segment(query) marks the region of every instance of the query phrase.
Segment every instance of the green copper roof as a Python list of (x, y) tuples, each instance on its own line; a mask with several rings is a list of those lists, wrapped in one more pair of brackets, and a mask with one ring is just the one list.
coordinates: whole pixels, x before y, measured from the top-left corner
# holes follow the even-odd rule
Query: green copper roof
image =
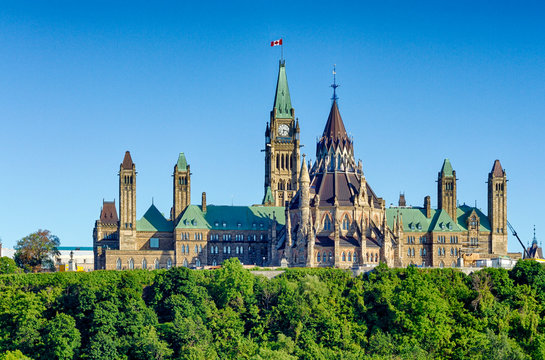
[(263, 199), (262, 204), (270, 204), (274, 203), (273, 195), (272, 194), (271, 187), (269, 186), (267, 186), (265, 194)]
[(173, 228), (172, 222), (167, 220), (159, 211), (156, 207), (152, 204), (141, 219), (137, 221), (136, 226), (136, 231), (150, 231), (157, 232), (155, 231), (164, 232), (172, 232)]
[(478, 217), (480, 222), (479, 231), (490, 231), (491, 228), (488, 217), (480, 210), (478, 208), (469, 206), (465, 204), (457, 208), (458, 225), (465, 230), (467, 230), (467, 219), (474, 210)]
[(190, 205), (184, 212), (176, 228), (179, 229), (203, 229), (226, 230), (267, 230), (274, 215), (278, 224), (282, 226), (285, 224), (285, 216), (283, 207), (262, 206), (234, 206), (208, 205), (206, 214), (203, 214), (201, 206), (194, 205)]
[(448, 158), (446, 159), (445, 159), (443, 164), (442, 166), (441, 173), (446, 176), (453, 176), (453, 169), (451, 164)]
[(403, 232), (458, 232), (467, 231), (467, 219), (474, 209), (480, 220), (480, 226), (479, 230), (485, 232), (490, 231), (490, 226), (489, 221), (486, 215), (482, 213), (479, 209), (465, 205), (463, 205), (457, 208), (457, 218), (455, 222), (445, 210), (441, 210), (431, 209), (431, 218), (426, 218), (425, 208), (392, 208), (386, 209), (387, 222), (390, 229), (394, 229), (394, 224), (397, 218), (398, 214), (401, 214), (403, 223)]
[(178, 171), (186, 171), (187, 169), (187, 162), (184, 153), (180, 153), (179, 156), (177, 164), (177, 167)]
[(277, 118), (292, 118), (291, 111), (292, 107), (290, 95), (288, 85), (285, 67), (285, 62), (281, 61), (279, 67), (279, 71), (276, 90), (275, 98), (274, 103), (274, 107), (276, 110), (276, 114)]
[(210, 229), (211, 227), (204, 217), (200, 207), (195, 205), (189, 205), (184, 211), (176, 227), (178, 229)]

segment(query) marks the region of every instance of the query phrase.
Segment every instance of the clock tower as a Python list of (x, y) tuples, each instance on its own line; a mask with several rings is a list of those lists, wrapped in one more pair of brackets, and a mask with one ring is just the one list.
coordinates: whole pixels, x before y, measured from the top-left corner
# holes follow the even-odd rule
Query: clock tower
[(270, 114), (270, 123), (267, 123), (265, 134), (265, 195), (263, 201), (263, 205), (281, 206), (285, 206), (285, 202), (291, 200), (297, 191), (300, 165), (300, 145), (299, 134), (300, 132), (298, 120), (295, 119), (290, 97), (285, 67), (285, 60), (279, 61), (279, 70), (273, 109)]

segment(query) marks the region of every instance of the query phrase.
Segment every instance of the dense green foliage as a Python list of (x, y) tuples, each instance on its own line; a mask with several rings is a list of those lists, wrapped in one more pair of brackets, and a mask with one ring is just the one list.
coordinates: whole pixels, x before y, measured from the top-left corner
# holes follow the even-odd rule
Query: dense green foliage
[(182, 268), (154, 271), (100, 271), (89, 273), (18, 274), (0, 276), (0, 359), (16, 359), (26, 357), (37, 359), (280, 359), (545, 359), (545, 268), (537, 262), (521, 260), (513, 270), (485, 269), (468, 276), (454, 269), (389, 269), (381, 265), (370, 273), (355, 278), (345, 271), (333, 269), (291, 269), (271, 280), (245, 271), (237, 260), (229, 260), (218, 270), (198, 271)]
[(22, 272), (22, 268), (21, 270), (16, 264), (14, 260), (8, 257), (4, 256), (5, 257), (0, 257), (0, 274), (13, 274)]

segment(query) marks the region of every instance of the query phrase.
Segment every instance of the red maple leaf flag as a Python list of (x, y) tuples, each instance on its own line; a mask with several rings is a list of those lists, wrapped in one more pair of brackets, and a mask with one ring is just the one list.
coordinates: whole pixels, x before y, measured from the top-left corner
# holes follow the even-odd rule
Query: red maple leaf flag
[(282, 45), (282, 37), (281, 39), (273, 41), (271, 41), (271, 47), (276, 46)]

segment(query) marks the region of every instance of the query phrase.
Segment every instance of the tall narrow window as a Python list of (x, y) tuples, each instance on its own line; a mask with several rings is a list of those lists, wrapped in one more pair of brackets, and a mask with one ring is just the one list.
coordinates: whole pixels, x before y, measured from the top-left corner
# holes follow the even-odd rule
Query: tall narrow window
[(342, 225), (343, 223), (342, 227), (343, 225), (343, 230), (349, 230), (349, 220), (347, 215), (346, 214), (343, 218), (343, 222)]
[(121, 270), (122, 266), (122, 262), (121, 259), (118, 258), (116, 264), (116, 268), (117, 270)]
[(147, 269), (147, 261), (148, 260), (144, 259), (142, 261), (142, 269)]
[(167, 269), (170, 269), (172, 266), (172, 261), (169, 257), (167, 260)]
[(132, 270), (134, 269), (134, 260), (131, 258), (129, 261), (128, 266), (129, 264), (129, 269)]
[(154, 263), (154, 267), (155, 269), (159, 269), (159, 260), (157, 259), (155, 259)]
[(345, 252), (342, 252), (342, 261), (346, 261), (346, 256)]
[(329, 217), (329, 216), (326, 215), (324, 219), (324, 230), (331, 230), (331, 221)]
[(317, 262), (320, 263), (321, 261), (321, 254), (319, 251), (317, 254)]

